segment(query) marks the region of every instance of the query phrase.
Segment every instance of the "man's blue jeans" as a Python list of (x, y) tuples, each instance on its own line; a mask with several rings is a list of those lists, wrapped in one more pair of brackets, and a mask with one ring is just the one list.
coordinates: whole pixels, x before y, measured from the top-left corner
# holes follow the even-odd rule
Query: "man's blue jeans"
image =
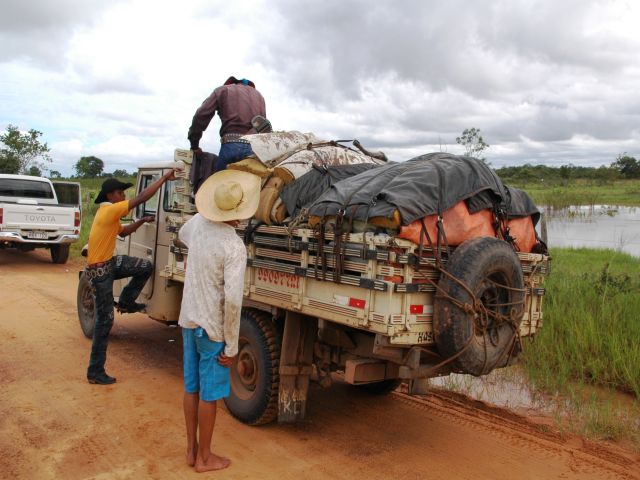
[(239, 142), (222, 143), (217, 161), (215, 166), (214, 173), (226, 169), (229, 164), (239, 161), (253, 154), (250, 144)]
[(119, 300), (119, 305), (132, 305), (137, 298), (151, 274), (153, 267), (149, 261), (135, 257), (119, 255), (112, 258), (102, 270), (103, 274), (95, 277), (91, 280), (95, 293), (96, 322), (94, 327), (92, 348), (87, 373), (87, 378), (94, 378), (98, 375), (105, 373), (106, 354), (109, 334), (113, 325), (114, 315), (113, 281), (117, 279), (132, 277), (130, 281), (122, 291)]

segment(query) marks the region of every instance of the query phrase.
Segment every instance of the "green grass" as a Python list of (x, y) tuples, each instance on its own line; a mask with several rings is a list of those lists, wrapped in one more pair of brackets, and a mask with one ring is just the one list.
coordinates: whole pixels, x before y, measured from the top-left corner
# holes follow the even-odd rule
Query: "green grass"
[(629, 206), (640, 206), (640, 181), (634, 180), (623, 180), (613, 181), (607, 184), (583, 180), (574, 180), (567, 185), (532, 183), (510, 183), (506, 178), (505, 183), (524, 190), (533, 198), (537, 205), (545, 205), (555, 208), (565, 208), (572, 205), (595, 205), (599, 204)]
[(552, 272), (546, 283), (547, 294), (543, 304), (544, 326), (533, 343), (527, 345), (523, 357), (524, 365), (532, 379), (541, 387), (551, 390), (561, 390), (563, 386), (577, 381), (630, 393), (640, 399), (640, 274), (640, 259), (609, 250), (569, 249), (554, 249), (552, 253)]

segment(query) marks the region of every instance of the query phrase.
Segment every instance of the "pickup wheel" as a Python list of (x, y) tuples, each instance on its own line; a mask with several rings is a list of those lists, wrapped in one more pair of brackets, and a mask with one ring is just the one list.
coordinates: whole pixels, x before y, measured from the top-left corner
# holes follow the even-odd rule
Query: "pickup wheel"
[(80, 276), (79, 281), (77, 295), (77, 306), (78, 316), (81, 328), (84, 334), (87, 338), (92, 339), (96, 320), (95, 297), (95, 293), (90, 281), (83, 271)]
[(51, 257), (54, 264), (64, 264), (67, 262), (69, 255), (69, 248), (70, 248), (69, 244), (61, 244), (59, 245), (52, 245), (50, 248)]
[(231, 414), (245, 424), (254, 425), (266, 424), (276, 419), (278, 411), (279, 372), (281, 341), (277, 329), (269, 315), (257, 310), (244, 308), (241, 314), (238, 354), (230, 372), (231, 380), (231, 395), (223, 400)]
[(451, 277), (443, 274), (438, 284), (438, 290), (434, 303), (433, 327), (438, 351), (445, 358), (456, 357), (452, 364), (455, 370), (478, 376), (488, 373), (495, 368), (505, 366), (519, 350), (517, 331), (523, 316), (525, 295), (523, 274), (518, 256), (507, 242), (491, 237), (479, 237), (465, 242), (451, 255), (446, 268)]

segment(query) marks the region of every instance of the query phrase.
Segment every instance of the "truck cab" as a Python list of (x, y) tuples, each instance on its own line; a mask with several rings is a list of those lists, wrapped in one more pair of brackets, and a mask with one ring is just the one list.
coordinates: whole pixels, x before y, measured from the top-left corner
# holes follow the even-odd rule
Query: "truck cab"
[[(179, 315), (180, 303), (182, 295), (182, 285), (167, 281), (162, 275), (163, 267), (167, 264), (172, 235), (167, 229), (168, 223), (168, 217), (179, 213), (176, 209), (175, 181), (167, 181), (153, 197), (132, 211), (130, 220), (135, 221), (143, 217), (152, 215), (156, 218), (155, 222), (144, 223), (134, 232), (127, 237), (117, 237), (116, 252), (120, 255), (127, 255), (145, 259), (151, 262), (154, 267), (154, 273), (145, 286), (141, 293), (141, 301), (147, 305), (146, 312), (150, 317), (156, 320), (169, 323), (177, 322)], [(135, 189), (136, 195), (160, 178), (168, 170), (172, 168), (173, 162), (166, 162), (146, 165), (139, 169)], [(127, 278), (114, 281), (114, 297), (117, 298), (129, 279)]]

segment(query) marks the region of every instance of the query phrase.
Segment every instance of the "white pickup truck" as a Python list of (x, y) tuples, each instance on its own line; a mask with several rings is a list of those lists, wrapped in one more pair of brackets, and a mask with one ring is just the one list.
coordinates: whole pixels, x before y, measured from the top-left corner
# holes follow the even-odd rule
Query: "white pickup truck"
[(70, 244), (79, 239), (81, 221), (80, 198), (80, 184), (72, 182), (53, 182), (45, 178), (20, 175), (0, 174), (0, 249), (15, 248), (21, 251), (28, 251), (38, 248), (46, 248), (50, 250), (53, 263), (64, 264), (68, 260)]

